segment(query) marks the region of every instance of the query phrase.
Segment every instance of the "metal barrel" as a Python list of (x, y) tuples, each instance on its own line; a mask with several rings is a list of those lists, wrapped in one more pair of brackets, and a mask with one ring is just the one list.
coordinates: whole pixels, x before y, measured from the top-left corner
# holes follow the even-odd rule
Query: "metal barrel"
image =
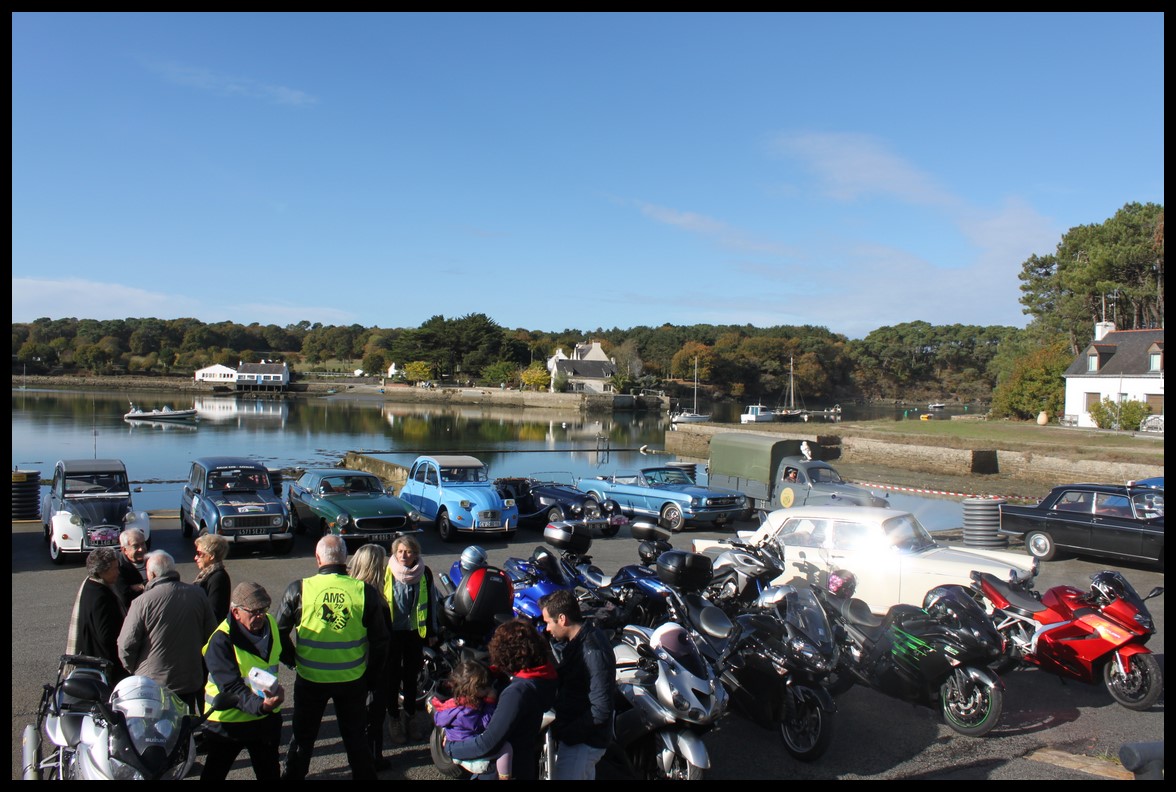
[(1006, 538), (999, 534), (1000, 520), (1000, 505), (1007, 502), (1003, 499), (991, 498), (969, 498), (963, 500), (963, 541), (966, 546), (991, 547), (1004, 547), (1007, 543)]
[(12, 475), (12, 519), (40, 519), (40, 472), (35, 470), (13, 470)]

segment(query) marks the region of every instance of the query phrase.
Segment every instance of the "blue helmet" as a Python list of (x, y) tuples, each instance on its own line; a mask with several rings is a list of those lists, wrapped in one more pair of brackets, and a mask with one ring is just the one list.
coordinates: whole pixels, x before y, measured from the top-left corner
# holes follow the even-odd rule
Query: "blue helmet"
[(479, 546), (475, 545), (470, 545), (462, 553), (460, 559), (460, 566), (464, 574), (473, 570), (488, 566), (488, 558), (485, 550)]

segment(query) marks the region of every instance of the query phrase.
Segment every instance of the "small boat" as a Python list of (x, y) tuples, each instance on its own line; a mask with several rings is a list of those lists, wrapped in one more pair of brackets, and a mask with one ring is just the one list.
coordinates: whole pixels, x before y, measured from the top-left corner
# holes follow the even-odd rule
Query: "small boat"
[(698, 360), (697, 356), (695, 360), (694, 383), (694, 402), (693, 411), (681, 411), (671, 416), (671, 424), (684, 423), (709, 422), (712, 417), (708, 414), (700, 414), (698, 411)]
[(777, 420), (777, 414), (771, 409), (761, 404), (754, 404), (746, 407), (745, 412), (740, 415), (740, 423), (772, 422)]
[(802, 408), (798, 409), (795, 405), (795, 393), (793, 363), (793, 358), (790, 358), (789, 384), (788, 387), (788, 402), (785, 406), (780, 407), (775, 410), (776, 420), (788, 422), (803, 421), (808, 421), (808, 411)]
[(934, 402), (928, 405), (929, 409), (936, 410), (945, 409), (946, 405), (944, 404), (946, 403)]
[(123, 418), (132, 433), (138, 430), (161, 431), (178, 431), (185, 432), (198, 430), (196, 421), (158, 420), (131, 418)]
[(169, 421), (194, 421), (198, 417), (196, 408), (175, 410), (167, 406), (147, 411), (141, 409), (131, 402), (129, 412), (124, 415), (124, 420)]

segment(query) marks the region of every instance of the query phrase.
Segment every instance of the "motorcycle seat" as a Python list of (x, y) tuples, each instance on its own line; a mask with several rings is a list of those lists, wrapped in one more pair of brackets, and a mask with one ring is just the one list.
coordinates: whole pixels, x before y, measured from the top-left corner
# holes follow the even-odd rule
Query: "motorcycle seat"
[(1031, 594), (1013, 586), (990, 573), (982, 572), (972, 573), (981, 579), (983, 583), (991, 587), (1009, 602), (1008, 610), (1021, 616), (1031, 616), (1035, 613), (1041, 611), (1043, 607), (1040, 601)]
[(607, 587), (611, 585), (614, 576), (604, 574), (600, 568), (593, 565), (579, 566), (579, 570), (588, 584), (595, 588)]

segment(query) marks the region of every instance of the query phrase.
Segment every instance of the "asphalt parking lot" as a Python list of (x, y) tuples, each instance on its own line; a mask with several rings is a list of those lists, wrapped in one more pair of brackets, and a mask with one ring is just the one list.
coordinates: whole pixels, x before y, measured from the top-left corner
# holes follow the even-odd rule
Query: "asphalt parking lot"
[[(1004, 712), (999, 725), (985, 738), (962, 737), (944, 725), (937, 714), (857, 687), (840, 698), (836, 736), (826, 756), (810, 764), (798, 763), (784, 752), (778, 736), (729, 713), (705, 739), (713, 762), (706, 779), (913, 779), (1086, 780), (1127, 778), (1116, 758), (1123, 743), (1164, 740), (1164, 699), (1147, 712), (1132, 712), (1115, 703), (1104, 688), (1063, 681), (1054, 676), (1023, 669), (1007, 676)], [(14, 522), (12, 537), (12, 654), (13, 780), (21, 777), (20, 733), (34, 718), (42, 685), (51, 680), (64, 647), (71, 606), (86, 572), (80, 560), (56, 567), (50, 561), (38, 522)], [(300, 536), (291, 555), (276, 557), (263, 552), (232, 555), (225, 564), (235, 583), (251, 579), (264, 585), (275, 600), (290, 581), (314, 573), (313, 536)], [(332, 711), (329, 707), (309, 776), (315, 780), (350, 778)], [(152, 515), (153, 549), (165, 549), (176, 558), (182, 578), (190, 582), (195, 575), (191, 541), (181, 537), (177, 518), (167, 513)], [(393, 765), (380, 776), (386, 779), (440, 780), (423, 743), (386, 751)], [(1087, 558), (1045, 563), (1036, 585), (1040, 589), (1064, 583), (1084, 588), (1092, 572), (1109, 566)], [(636, 544), (625, 529), (615, 538), (595, 542), (594, 561), (607, 572), (636, 560)], [(496, 565), (510, 556), (525, 556), (542, 541), (540, 532), (522, 529), (513, 542), (481, 541)], [(465, 544), (444, 545), (431, 532), (421, 535), (426, 561), (436, 573), (447, 570)], [(1163, 583), (1163, 573), (1149, 568), (1117, 566), (1142, 594)], [(1148, 601), (1159, 630), (1148, 645), (1164, 664), (1164, 596)], [(720, 538), (731, 533), (690, 530), (674, 538), (676, 546), (685, 547), (690, 538)], [(253, 778), (244, 756), (233, 768), (231, 779)], [(294, 673), (283, 667), (280, 680), (290, 690)]]

